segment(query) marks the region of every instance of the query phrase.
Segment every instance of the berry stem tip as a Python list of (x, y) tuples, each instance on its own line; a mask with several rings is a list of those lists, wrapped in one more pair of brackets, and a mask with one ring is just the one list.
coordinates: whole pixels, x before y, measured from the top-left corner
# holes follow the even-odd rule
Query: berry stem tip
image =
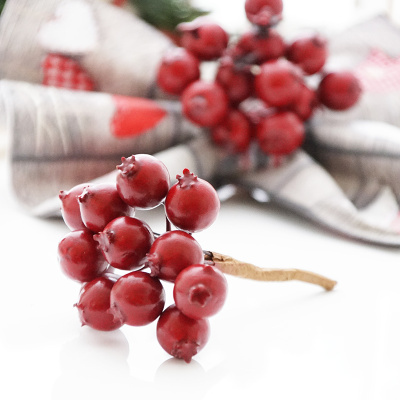
[(205, 251), (204, 256), (206, 262), (214, 266), (224, 273), (235, 276), (254, 280), (265, 281), (288, 281), (295, 280), (318, 285), (329, 291), (333, 290), (337, 282), (321, 275), (312, 272), (299, 269), (271, 269), (261, 268), (246, 262), (239, 261), (229, 256), (218, 253), (217, 252)]

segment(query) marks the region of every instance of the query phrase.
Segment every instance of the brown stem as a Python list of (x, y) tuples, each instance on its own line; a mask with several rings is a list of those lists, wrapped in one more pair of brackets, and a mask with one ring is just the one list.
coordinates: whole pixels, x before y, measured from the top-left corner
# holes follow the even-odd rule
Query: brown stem
[(337, 282), (315, 273), (298, 269), (269, 269), (261, 268), (249, 263), (239, 261), (229, 256), (214, 252), (206, 251), (205, 253), (205, 261), (216, 267), (224, 273), (239, 277), (255, 280), (266, 281), (284, 281), (297, 280), (318, 285), (329, 291), (333, 289)]
[(167, 217), (166, 218), (166, 232), (172, 231), (171, 230), (171, 223)]

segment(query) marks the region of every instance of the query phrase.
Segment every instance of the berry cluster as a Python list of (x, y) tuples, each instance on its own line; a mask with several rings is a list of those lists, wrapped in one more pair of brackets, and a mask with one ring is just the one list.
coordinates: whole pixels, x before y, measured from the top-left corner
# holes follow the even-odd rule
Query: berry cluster
[[(171, 49), (164, 55), (158, 70), (157, 81), (160, 88), (167, 93), (180, 96), (183, 113), (196, 124), (209, 128), (214, 142), (232, 152), (245, 152), (253, 141), (257, 142), (261, 150), (268, 155), (280, 156), (289, 154), (302, 145), (305, 137), (304, 123), (310, 118), (317, 107), (324, 106), (338, 111), (350, 108), (358, 101), (362, 89), (356, 77), (350, 71), (328, 72), (323, 70), (328, 55), (327, 40), (318, 34), (309, 34), (287, 43), (274, 27), (282, 18), (283, 0), (245, 0), (246, 15), (253, 28), (232, 41), (222, 27), (201, 17), (191, 22), (179, 24), (177, 28), (181, 35), (181, 47)], [(216, 73), (212, 81), (201, 80), (201, 61), (217, 61)]]
[[(142, 326), (157, 320), (157, 338), (162, 347), (170, 354), (187, 362), (206, 344), (209, 336), (209, 325), (208, 318), (220, 310), (225, 300), (227, 289), (227, 282), (223, 272), (205, 262), (202, 248), (192, 235), (210, 226), (216, 218), (220, 207), (220, 203), (215, 189), (207, 182), (185, 169), (182, 176), (177, 176), (178, 182), (171, 186), (169, 172), (163, 163), (154, 157), (146, 154), (139, 154), (123, 159), (117, 173), (116, 184), (80, 184), (68, 191), (60, 191), (62, 217), (71, 231), (59, 242), (58, 255), (62, 270), (71, 279), (83, 283), (77, 307), (82, 325), (87, 325), (95, 329), (107, 331), (117, 329), (123, 325)], [(163, 234), (155, 234), (147, 223), (134, 217), (136, 209), (150, 209), (164, 204), (169, 229)], [(161, 280), (174, 282), (173, 295), (175, 303), (164, 310), (165, 292)], [(115, 270), (126, 271), (123, 275), (116, 274)], [(171, 223), (177, 229), (171, 230)]]

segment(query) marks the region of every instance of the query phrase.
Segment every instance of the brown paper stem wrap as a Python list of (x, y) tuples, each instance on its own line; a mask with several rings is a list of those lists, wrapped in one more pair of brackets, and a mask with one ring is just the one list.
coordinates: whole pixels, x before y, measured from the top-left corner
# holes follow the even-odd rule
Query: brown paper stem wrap
[(215, 252), (207, 251), (205, 253), (205, 261), (219, 269), (224, 273), (238, 277), (254, 280), (263, 281), (290, 281), (295, 280), (309, 283), (321, 286), (328, 291), (332, 290), (335, 286), (337, 282), (315, 273), (298, 269), (269, 269), (261, 268), (246, 262), (239, 261), (229, 256)]

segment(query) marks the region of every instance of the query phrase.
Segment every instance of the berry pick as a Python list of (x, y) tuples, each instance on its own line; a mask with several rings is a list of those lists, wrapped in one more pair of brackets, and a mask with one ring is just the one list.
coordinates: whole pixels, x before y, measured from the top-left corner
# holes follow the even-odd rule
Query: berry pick
[[(244, 10), (252, 28), (227, 42), (224, 38), (228, 37), (221, 27), (203, 17), (189, 23), (179, 25), (177, 29), (182, 35), (181, 39), (182, 48), (166, 50), (159, 66), (158, 85), (163, 92), (180, 96), (183, 114), (195, 124), (209, 129), (211, 139), (228, 153), (245, 153), (253, 142), (257, 144), (262, 153), (277, 158), (291, 154), (304, 143), (306, 132), (305, 125), (317, 108), (325, 107), (337, 111), (346, 110), (356, 104), (361, 95), (361, 86), (355, 75), (349, 71), (326, 71), (325, 66), (328, 55), (328, 41), (318, 33), (307, 34), (288, 42), (280, 34), (275, 27), (282, 20), (283, 0), (246, 0)], [(209, 60), (215, 61), (215, 76), (205, 80), (199, 73), (202, 69), (200, 63)], [(254, 122), (255, 100), (262, 105), (258, 121)], [(183, 62), (186, 67), (184, 73), (180, 72)], [(248, 129), (251, 124), (255, 125), (253, 130)], [(210, 31), (214, 36), (212, 41)]]
[[(140, 154), (126, 158), (122, 157), (122, 163), (117, 168), (116, 186), (103, 184), (79, 185), (68, 191), (60, 191), (60, 197), (65, 223), (71, 230), (59, 244), (58, 251), (61, 268), (68, 277), (83, 284), (76, 305), (81, 323), (97, 330), (109, 331), (117, 329), (124, 325), (141, 326), (157, 321), (156, 336), (162, 348), (172, 356), (189, 362), (207, 343), (211, 331), (208, 319), (221, 310), (227, 297), (228, 283), (225, 274), (257, 280), (272, 281), (298, 280), (319, 285), (328, 290), (332, 290), (336, 282), (311, 272), (295, 269), (263, 269), (211, 251), (204, 251), (192, 234), (205, 229), (216, 220), (221, 205), (214, 186), (185, 169), (177, 178), (178, 182), (169, 187), (169, 174), (164, 164), (153, 156)], [(168, 221), (166, 233), (154, 233), (146, 222), (133, 217), (136, 203), (146, 210), (157, 205), (163, 207)], [(164, 309), (166, 296), (163, 281), (173, 282), (173, 297), (175, 303)]]

